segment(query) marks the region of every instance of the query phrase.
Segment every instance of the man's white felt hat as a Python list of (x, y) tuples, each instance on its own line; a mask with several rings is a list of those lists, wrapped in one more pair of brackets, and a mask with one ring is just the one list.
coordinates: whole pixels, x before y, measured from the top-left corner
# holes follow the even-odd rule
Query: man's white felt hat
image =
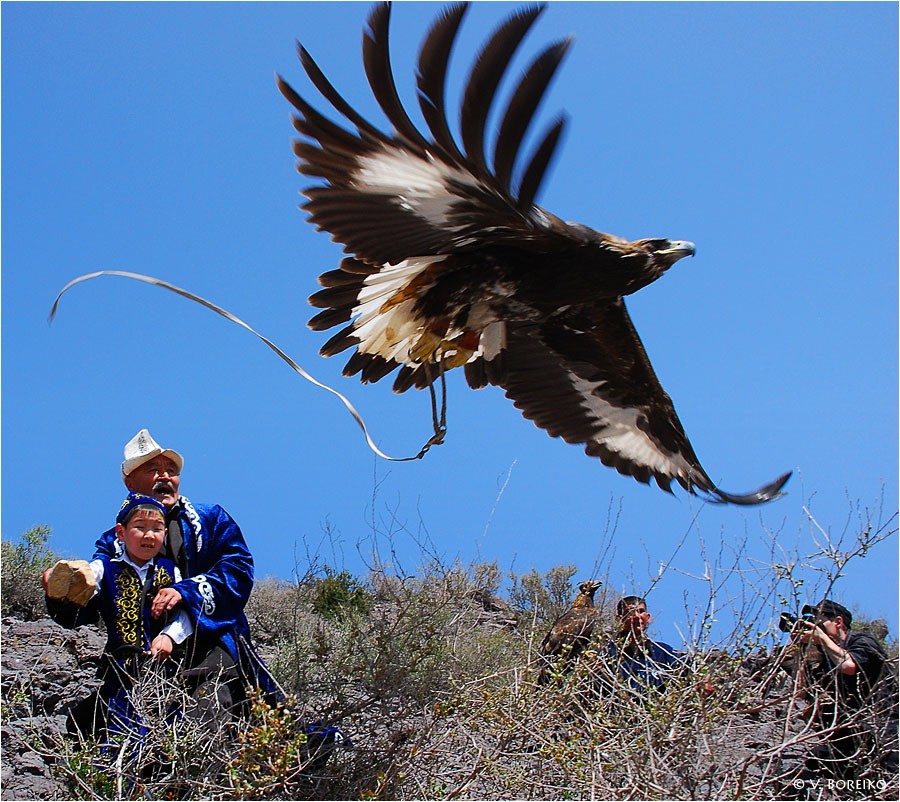
[(125, 459), (122, 465), (122, 474), (124, 478), (141, 465), (157, 456), (161, 455), (170, 459), (175, 463), (179, 474), (182, 470), (184, 461), (182, 456), (174, 450), (162, 448), (152, 437), (146, 428), (139, 431), (124, 447), (124, 455)]

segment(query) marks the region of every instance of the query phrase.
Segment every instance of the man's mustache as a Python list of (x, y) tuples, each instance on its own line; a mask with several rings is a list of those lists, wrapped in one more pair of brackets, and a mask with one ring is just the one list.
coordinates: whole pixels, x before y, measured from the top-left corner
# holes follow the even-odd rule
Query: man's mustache
[(158, 480), (153, 486), (153, 492), (158, 493), (168, 492), (170, 493), (174, 492), (174, 485), (170, 481), (164, 480)]

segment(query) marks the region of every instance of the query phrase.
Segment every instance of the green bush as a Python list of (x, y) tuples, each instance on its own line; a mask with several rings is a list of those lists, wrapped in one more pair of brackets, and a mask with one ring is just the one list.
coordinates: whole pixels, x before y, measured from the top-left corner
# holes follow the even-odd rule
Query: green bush
[(41, 580), (42, 573), (60, 558), (46, 546), (52, 529), (45, 525), (36, 525), (24, 533), (19, 543), (13, 543), (3, 540), (0, 544), (0, 566), (2, 566), (2, 587), (0, 587), (0, 603), (2, 603), (2, 617), (12, 616), (25, 620), (36, 620), (45, 614), (45, 598)]
[(336, 618), (354, 612), (365, 614), (368, 610), (370, 605), (370, 598), (363, 584), (347, 571), (336, 573), (326, 565), (324, 568), (325, 576), (314, 581), (314, 592), (313, 607), (316, 613), (322, 616)]
[(509, 594), (511, 607), (541, 623), (551, 623), (569, 607), (574, 593), (572, 578), (578, 568), (572, 564), (553, 567), (542, 576), (533, 567), (530, 572), (520, 576), (511, 571), (508, 576), (511, 584)]

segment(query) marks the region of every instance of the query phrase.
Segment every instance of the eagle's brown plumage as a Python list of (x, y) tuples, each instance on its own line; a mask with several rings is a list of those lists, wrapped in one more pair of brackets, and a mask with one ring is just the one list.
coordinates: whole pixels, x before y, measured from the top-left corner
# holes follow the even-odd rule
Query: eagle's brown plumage
[(311, 83), (353, 129), (349, 131), (318, 112), (279, 77), (279, 88), (298, 112), (293, 123), (303, 138), (294, 144), (300, 172), (323, 180), (305, 191), (310, 222), (344, 245), (348, 258), (318, 279), (323, 288), (308, 299), (321, 310), (308, 323), (316, 331), (343, 325), (320, 349), (327, 357), (352, 348), (344, 373), (374, 383), (398, 368), (394, 391), (427, 387), (439, 370), (463, 366), (471, 388), (500, 385), (527, 419), (626, 475), (669, 491), (673, 479), (690, 493), (705, 492), (715, 501), (754, 505), (778, 497), (790, 473), (750, 494), (738, 495), (720, 491), (700, 464), (666, 392), (661, 388), (622, 299), (652, 282), (695, 249), (691, 242), (654, 238), (629, 241), (560, 219), (533, 203), (566, 121), (561, 116), (549, 127), (528, 161), (516, 168), (523, 139), (548, 85), (572, 40), (567, 38), (546, 48), (524, 73), (500, 119), (490, 155), (486, 151), (486, 123), (512, 56), (543, 8), (530, 7), (514, 14), (490, 36), (469, 74), (460, 107), (460, 146), (450, 130), (444, 96), (448, 59), (467, 4), (448, 7), (429, 31), (419, 55), (417, 77), (419, 104), (431, 138), (419, 132), (402, 105), (393, 79), (388, 46), (389, 4), (375, 6), (363, 38), (363, 60), (371, 90), (394, 130), (388, 135), (360, 115), (340, 95), (301, 45), (299, 55)]
[(547, 663), (539, 674), (538, 684), (546, 684), (549, 680), (549, 670), (556, 659), (562, 659), (564, 670), (571, 667), (588, 645), (593, 637), (600, 634), (601, 624), (601, 615), (594, 605), (594, 595), (601, 586), (602, 582), (589, 580), (580, 584), (579, 591), (571, 607), (556, 620), (542, 641), (539, 652)]

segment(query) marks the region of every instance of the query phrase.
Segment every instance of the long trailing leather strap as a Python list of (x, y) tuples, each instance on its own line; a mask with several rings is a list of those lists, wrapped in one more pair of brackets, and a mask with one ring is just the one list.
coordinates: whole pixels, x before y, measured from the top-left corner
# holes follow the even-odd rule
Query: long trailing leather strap
[[(362, 418), (350, 401), (338, 391), (316, 380), (276, 345), (245, 322), (221, 307), (189, 291), (157, 278), (132, 272), (115, 270), (104, 270), (79, 276), (68, 283), (59, 293), (52, 307), (48, 322), (52, 323), (62, 296), (72, 287), (84, 281), (106, 275), (129, 278), (160, 287), (200, 304), (248, 330), (263, 342), (280, 357), (297, 373), (306, 380), (338, 397), (343, 403), (364, 433), (369, 448), (380, 457), (386, 460), (399, 462), (412, 461), (423, 458), (432, 446), (443, 442), (445, 429), (435, 424), (435, 433), (415, 456), (402, 458), (392, 457), (382, 452), (374, 443)], [(430, 385), (432, 393), (434, 387)]]

